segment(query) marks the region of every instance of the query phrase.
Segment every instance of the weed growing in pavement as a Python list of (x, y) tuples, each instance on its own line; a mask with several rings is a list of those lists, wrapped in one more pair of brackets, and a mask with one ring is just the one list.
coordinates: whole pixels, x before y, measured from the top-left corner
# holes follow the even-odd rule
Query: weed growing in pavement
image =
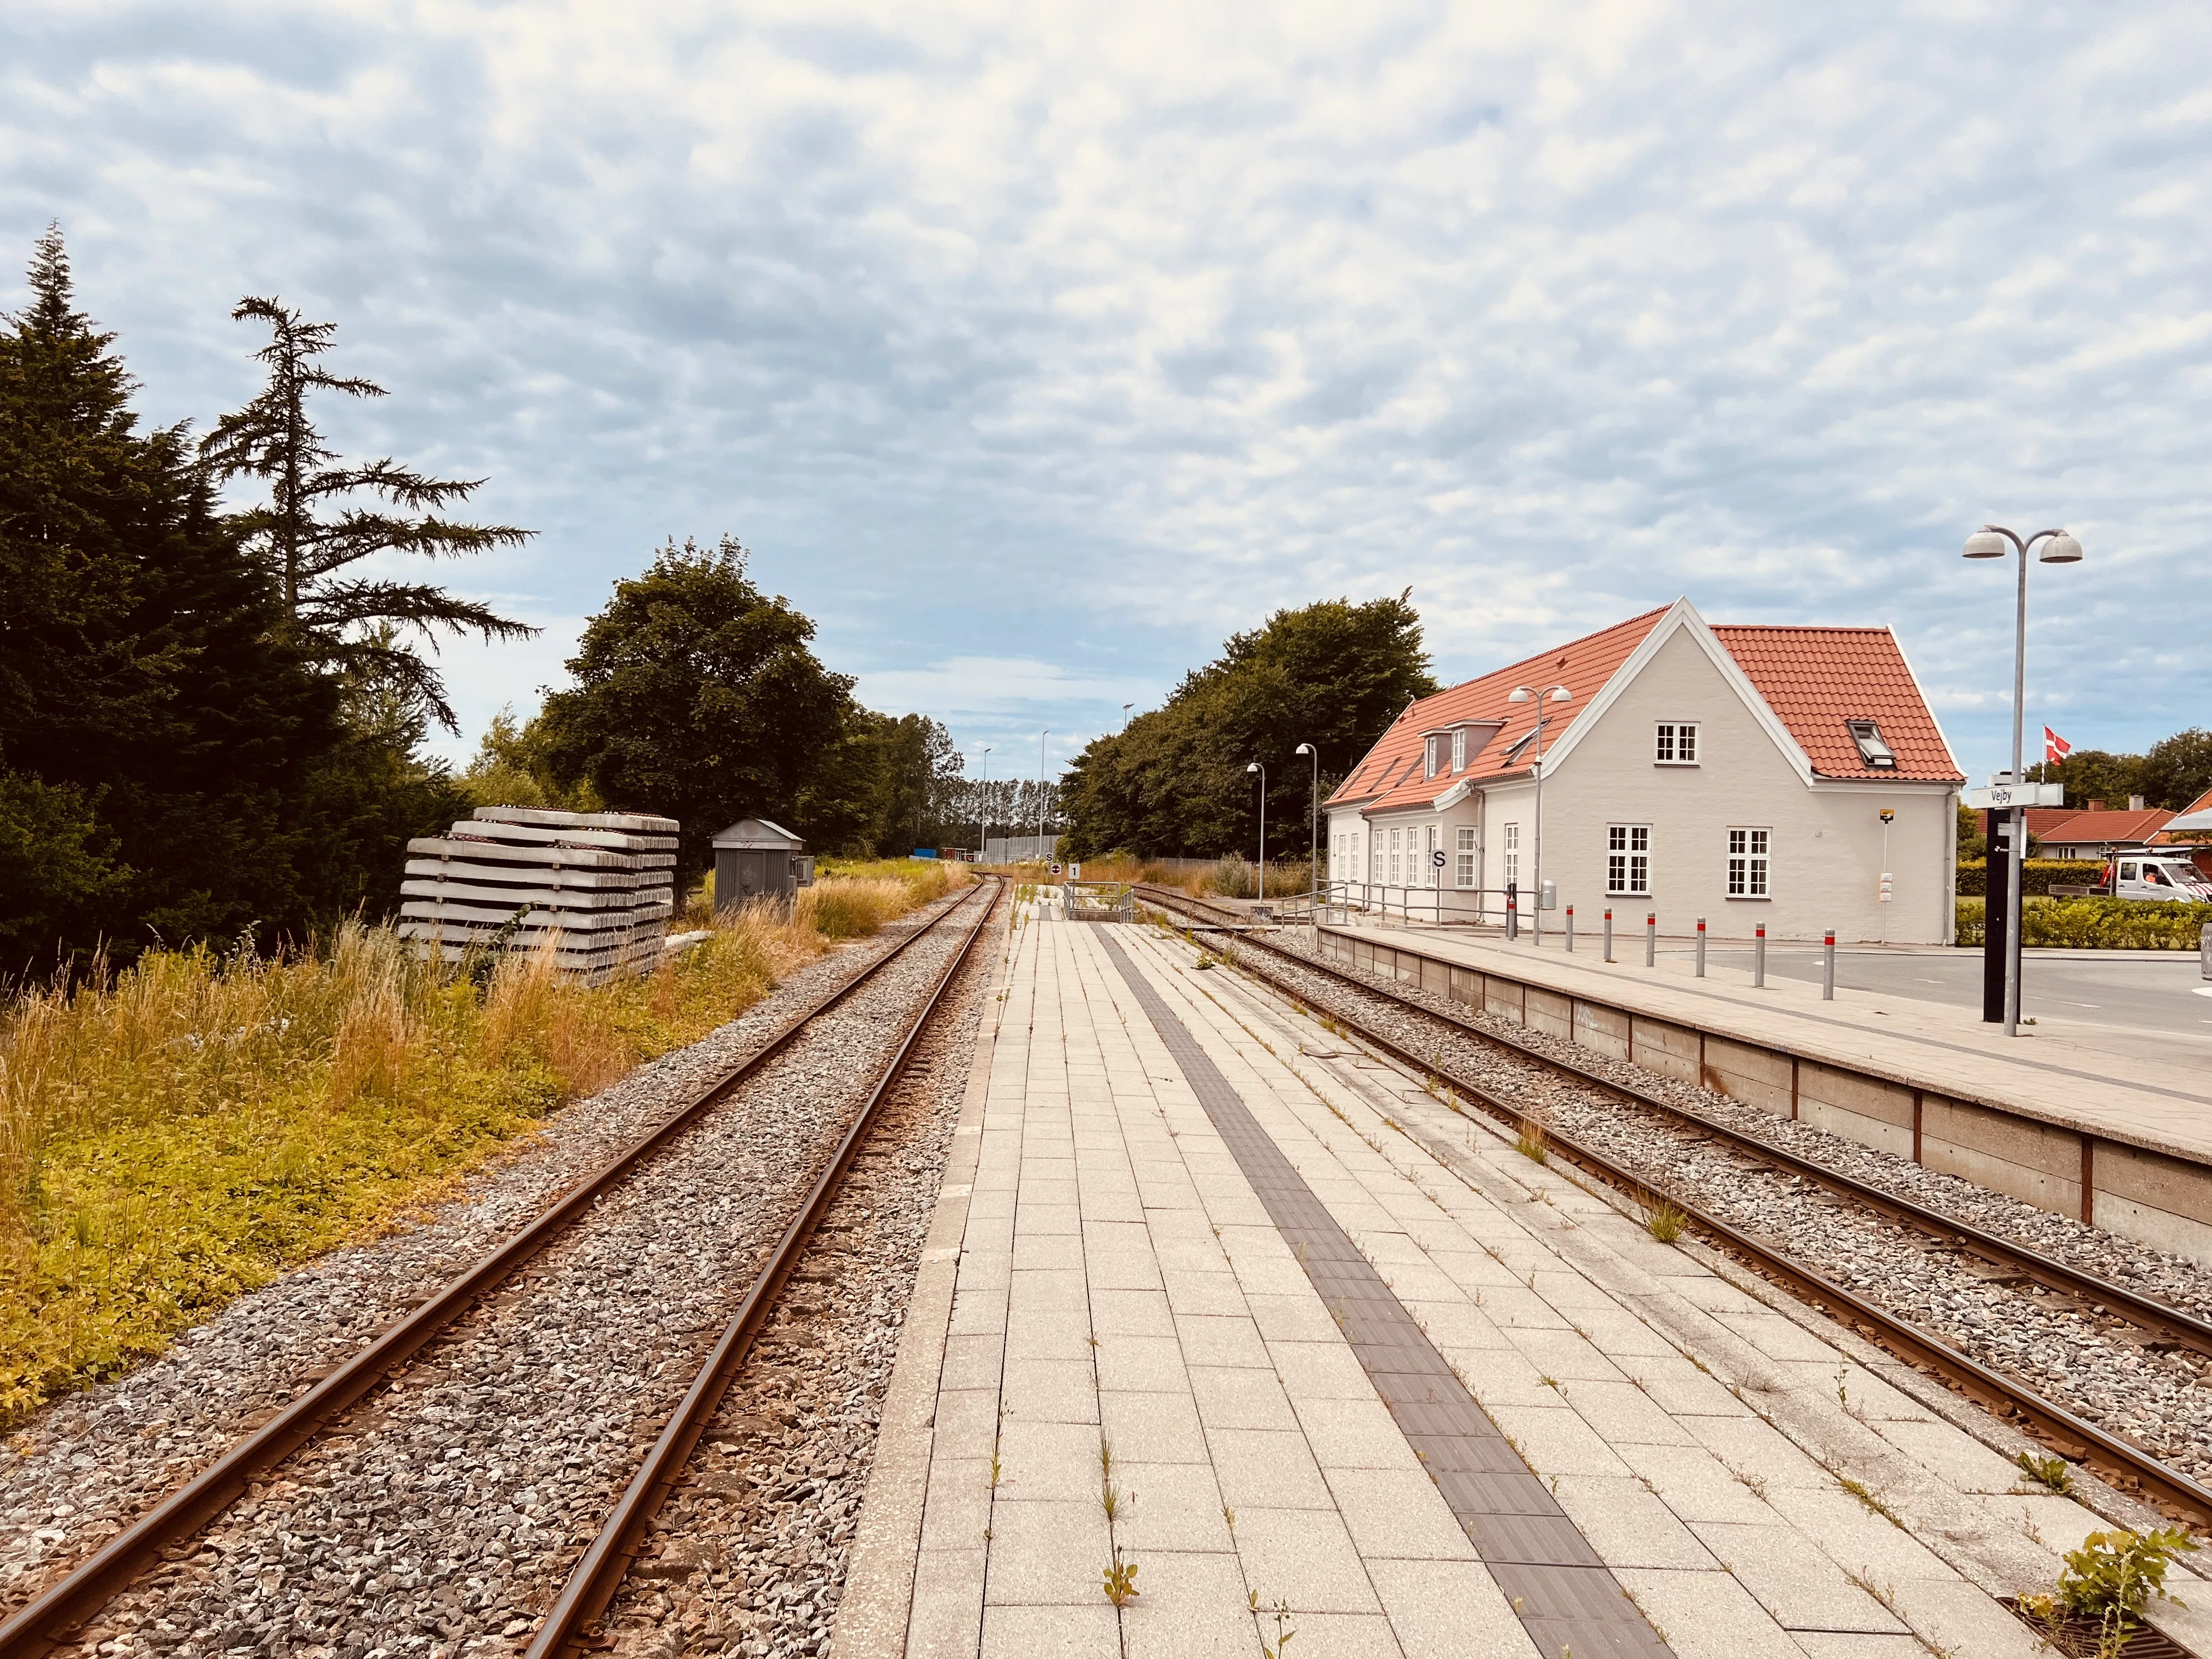
[(2170, 1527), (2140, 1533), (2123, 1528), (2089, 1534), (2080, 1548), (2065, 1553), (2061, 1576), (2052, 1593), (2020, 1598), (2022, 1608), (2048, 1622), (2070, 1616), (2096, 1619), (2107, 1638), (2117, 1633), (2124, 1644), (2130, 1620), (2154, 1597), (2186, 1606), (2163, 1589), (2166, 1573), (2179, 1554), (2199, 1548), (2185, 1527)]
[(1236, 1511), (1232, 1507), (1224, 1504), (1222, 1511), (1225, 1524), (1233, 1539), (1236, 1525)]
[(1871, 1577), (1871, 1567), (1857, 1571), (1844, 1569), (1844, 1575), (1848, 1582), (1879, 1602), (1894, 1615), (1899, 1615), (1894, 1583), (1877, 1583)]
[(1549, 1154), (1547, 1133), (1542, 1121), (1530, 1115), (1521, 1119), (1514, 1148), (1522, 1155), (1540, 1165), (1547, 1164)]
[(2023, 1450), (2016, 1455), (2015, 1463), (2025, 1474), (2053, 1492), (2063, 1495), (2073, 1491), (2073, 1480), (2070, 1467), (2065, 1460), (2057, 1455)]
[(1121, 1547), (1116, 1543), (1112, 1549), (1112, 1559), (1103, 1572), (1103, 1591), (1106, 1597), (1117, 1609), (1124, 1607), (1140, 1593), (1134, 1583), (1139, 1564), (1123, 1559)]
[(1665, 1630), (1651, 1614), (1634, 1589), (1624, 1588), (1623, 1594), (1643, 1614), (1654, 1633), (1662, 1644), (1668, 1644), (1669, 1638)]
[(1832, 1472), (1843, 1490), (1856, 1498), (1870, 1512), (1882, 1516), (1901, 1530), (1905, 1529), (1905, 1523), (1887, 1504), (1881, 1495), (1863, 1483), (1850, 1476)]
[(1644, 1218), (1645, 1229), (1654, 1239), (1663, 1244), (1672, 1244), (1680, 1237), (1686, 1225), (1686, 1214), (1670, 1200), (1662, 1200), (1648, 1207)]
[(2040, 1547), (2048, 1547), (2046, 1541), (2033, 1517), (2033, 1511), (2023, 1505), (2018, 1525), (2024, 1537)]
[[(1275, 1629), (1275, 1641), (1271, 1644), (1264, 1636), (1261, 1638), (1262, 1652), (1267, 1659), (1285, 1659), (1286, 1650), (1296, 1632), (1289, 1623), (1291, 1611), (1286, 1600), (1279, 1600), (1271, 1610)], [(1259, 1613), (1258, 1591), (1249, 1591), (1249, 1607), (1255, 1615)]]

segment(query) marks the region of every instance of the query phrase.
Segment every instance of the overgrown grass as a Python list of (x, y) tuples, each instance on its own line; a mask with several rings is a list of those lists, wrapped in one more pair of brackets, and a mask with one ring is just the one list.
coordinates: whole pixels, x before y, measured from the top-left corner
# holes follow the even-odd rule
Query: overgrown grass
[(319, 1252), (389, 1225), (571, 1101), (599, 1091), (642, 1060), (696, 1040), (759, 1000), (780, 977), (840, 939), (866, 933), (951, 884), (939, 877), (836, 876), (788, 915), (759, 906), (720, 920), (710, 939), (641, 979), (589, 988), (563, 976), (544, 954), (459, 967), (419, 963), (390, 929), (349, 925), (311, 951), (275, 957), (205, 951), (151, 954), (115, 977), (24, 991), (0, 1008), (0, 1425), (70, 1389), (118, 1374), (229, 1299)]

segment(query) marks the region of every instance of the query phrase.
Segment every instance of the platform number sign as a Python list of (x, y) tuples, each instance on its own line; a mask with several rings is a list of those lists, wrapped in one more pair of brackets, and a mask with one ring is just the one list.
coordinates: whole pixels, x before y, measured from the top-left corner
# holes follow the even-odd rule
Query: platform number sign
[(1438, 848), (1430, 850), (1429, 860), (1432, 868), (1441, 871), (1446, 866), (1447, 858), (1444, 849)]

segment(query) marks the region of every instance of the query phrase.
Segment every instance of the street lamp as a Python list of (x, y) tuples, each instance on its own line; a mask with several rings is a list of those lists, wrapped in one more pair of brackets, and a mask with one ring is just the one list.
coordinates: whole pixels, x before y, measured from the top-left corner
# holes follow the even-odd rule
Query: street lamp
[(1318, 807), (1318, 751), (1310, 743), (1300, 743), (1293, 752), (1310, 757), (1312, 768), (1312, 782), (1310, 805), (1310, 922), (1317, 931), (1318, 866), (1317, 854)]
[[(2015, 551), (2020, 556), (2016, 609), (2011, 783), (2023, 785), (2024, 674), (2027, 593), (2028, 550), (2040, 542), (2039, 562), (2056, 564), (2079, 562), (2084, 555), (2080, 542), (2062, 528), (2036, 532), (2025, 539), (2005, 527), (1988, 524), (1966, 539), (1962, 554), (1967, 559), (1996, 559)], [(2021, 991), (2019, 965), (2021, 866), (2027, 836), (2025, 809), (2009, 809), (2007, 881), (2008, 902), (2004, 951), (2004, 1030), (2008, 1038), (2017, 1034)]]
[[(1048, 734), (1048, 727), (1040, 732), (1040, 760), (1037, 830), (1037, 837), (1041, 848), (1044, 837), (1046, 758), (1045, 739)], [(1043, 855), (1041, 849), (1039, 856), (1042, 860)]]
[(1247, 774), (1257, 774), (1260, 781), (1259, 811), (1259, 860), (1255, 880), (1256, 902), (1264, 902), (1265, 853), (1265, 772), (1262, 764), (1255, 761), (1248, 764)]
[(979, 781), (979, 844), (977, 851), (978, 862), (984, 861), (988, 853), (988, 757), (993, 751), (993, 746), (986, 745), (981, 751), (982, 776)]
[(1570, 702), (1573, 694), (1562, 684), (1557, 684), (1540, 694), (1525, 686), (1516, 687), (1509, 693), (1508, 701), (1512, 703), (1537, 702), (1537, 719), (1531, 765), (1534, 782), (1534, 894), (1533, 945), (1540, 946), (1543, 890), (1541, 872), (1541, 769), (1543, 731), (1548, 717), (1548, 706)]

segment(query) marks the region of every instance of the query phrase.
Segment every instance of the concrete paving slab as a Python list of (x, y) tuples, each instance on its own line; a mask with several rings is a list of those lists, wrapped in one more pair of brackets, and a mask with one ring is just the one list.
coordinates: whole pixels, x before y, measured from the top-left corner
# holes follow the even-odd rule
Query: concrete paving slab
[[(1228, 975), (1188, 975), (1188, 956), (1139, 930), (1053, 924), (1021, 930), (1010, 970), (1041, 1017), (1010, 1003), (994, 1064), (980, 1085), (981, 1129), (955, 1284), (937, 1316), (933, 1425), (897, 1455), (921, 1460), (901, 1639), (837, 1653), (1249, 1652), (1270, 1627), (1247, 1604), (1289, 1601), (1300, 1653), (1529, 1654), (1540, 1651), (1497, 1577), (1550, 1535), (1504, 1508), (1475, 1515), (1505, 1554), (1482, 1563), (1452, 1507), (1478, 1490), (1456, 1461), (1425, 1468), (1407, 1437), (1443, 1389), (1464, 1387), (1526, 1456), (1496, 1438), (1501, 1501), (1546, 1506), (1582, 1559), (1606, 1563), (1683, 1654), (1882, 1654), (1915, 1631), (1972, 1632), (1961, 1652), (2014, 1652), (2018, 1626), (1970, 1578), (1993, 1531), (2032, 1558), (2007, 1463), (1817, 1337), (1389, 1072), (1343, 1060), (1320, 1031)], [(1418, 1343), (1456, 1370), (1421, 1376), (1413, 1349), (1349, 1344), (1337, 1268), (1295, 1252), (1100, 939), (1104, 930), (1183, 1030), (1334, 1226)], [(1811, 1455), (1841, 1446), (1879, 1457), (1901, 1492), (1959, 1476), (1944, 1525), (1896, 1527), (1850, 1498)], [(1139, 1565), (1139, 1596), (1117, 1612), (1100, 1586), (1115, 1547)], [(1803, 1413), (1761, 1422), (1731, 1389), (1772, 1407), (1778, 1388), (1826, 1427), (1808, 1445)], [(2064, 1548), (2076, 1506), (2035, 1500), (2030, 1525)], [(1119, 1502), (1109, 1524), (1098, 1492), (1100, 1435), (1112, 1444)], [(1838, 1365), (1861, 1420), (1834, 1399)]]

